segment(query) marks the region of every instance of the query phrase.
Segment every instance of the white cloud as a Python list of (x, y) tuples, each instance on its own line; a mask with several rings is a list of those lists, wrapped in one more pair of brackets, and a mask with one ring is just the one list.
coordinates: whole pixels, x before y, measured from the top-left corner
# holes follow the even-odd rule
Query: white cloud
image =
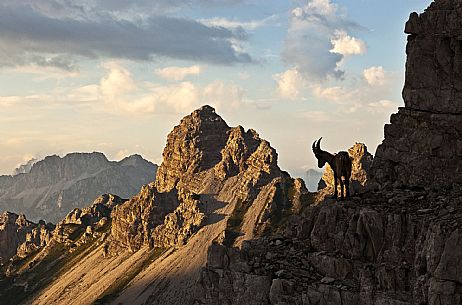
[(199, 75), (203, 70), (202, 66), (197, 65), (193, 65), (195, 66), (185, 67), (167, 67), (160, 69), (156, 69), (155, 72), (156, 74), (165, 79), (172, 80), (180, 81), (185, 79), (187, 76), (194, 75)]
[(67, 93), (66, 99), (89, 102), (96, 107), (99, 105), (101, 111), (108, 111), (126, 115), (137, 116), (164, 113), (183, 113), (191, 111), (205, 103), (214, 105), (218, 109), (231, 109), (239, 107), (243, 101), (244, 97), (244, 90), (238, 86), (233, 84), (226, 84), (225, 82), (218, 80), (203, 86), (200, 86), (188, 81), (184, 81), (167, 85), (149, 82), (137, 82), (129, 71), (117, 63), (112, 62), (102, 65), (106, 69), (106, 73), (98, 84), (94, 84), (81, 87), (71, 90)]
[(284, 98), (293, 100), (299, 98), (303, 89), (305, 85), (303, 78), (297, 69), (292, 68), (282, 73), (273, 75), (273, 77), (277, 82), (277, 91), (280, 96)]
[(214, 81), (203, 88), (201, 100), (201, 104), (210, 103), (216, 106), (219, 111), (229, 108), (234, 109), (238, 108), (244, 100), (244, 96), (245, 92), (242, 88), (236, 85), (232, 84), (226, 84), (222, 81)]
[(345, 31), (341, 30), (336, 30), (333, 37), (331, 40), (333, 47), (330, 52), (345, 55), (343, 56), (360, 55), (365, 54), (367, 50), (366, 45), (363, 40), (353, 37), (349, 36)]
[(107, 69), (108, 73), (106, 76), (101, 79), (99, 88), (103, 96), (113, 98), (127, 93), (132, 91), (136, 89), (136, 86), (131, 74), (129, 71), (118, 64), (114, 62), (108, 62), (103, 65), (104, 68)]
[(289, 20), (289, 28), (282, 54), (283, 61), (295, 68), (300, 72), (305, 79), (311, 82), (318, 82), (330, 78), (341, 79), (344, 73), (339, 67), (343, 60), (345, 55), (354, 55), (363, 54), (366, 49), (364, 42), (357, 38), (348, 35), (348, 30), (360, 27), (353, 22), (348, 20), (340, 13), (337, 5), (328, 0), (311, 0), (306, 4), (293, 10)]
[(383, 85), (386, 81), (386, 77), (387, 79), (386, 73), (383, 67), (381, 66), (374, 66), (364, 70), (363, 73), (364, 78), (369, 85)]
[(222, 17), (217, 17), (199, 20), (204, 24), (209, 26), (222, 27), (230, 29), (242, 28), (248, 30), (254, 30), (269, 24), (270, 22), (275, 20), (277, 17), (275, 14), (260, 20), (240, 21), (234, 19), (230, 19)]
[(346, 87), (340, 86), (324, 87), (320, 85), (315, 85), (311, 87), (313, 93), (315, 97), (326, 100), (334, 102), (341, 104), (347, 103), (350, 99), (358, 93), (356, 89), (347, 89)]

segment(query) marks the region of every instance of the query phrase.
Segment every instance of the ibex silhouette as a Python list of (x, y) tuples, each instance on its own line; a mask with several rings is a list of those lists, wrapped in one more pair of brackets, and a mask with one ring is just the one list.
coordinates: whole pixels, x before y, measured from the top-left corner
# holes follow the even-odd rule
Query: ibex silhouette
[[(321, 168), (325, 165), (326, 161), (329, 164), (333, 171), (334, 175), (334, 180), (335, 198), (338, 198), (337, 184), (337, 180), (339, 181), (341, 188), (341, 199), (344, 200), (344, 186), (346, 191), (346, 198), (350, 197), (349, 182), (351, 175), (352, 166), (352, 162), (347, 152), (345, 151), (341, 151), (334, 155), (326, 151), (321, 150), (320, 144), (322, 137), (318, 141), (314, 141), (312, 145), (312, 149), (315, 155), (318, 160), (318, 167)], [(344, 176), (345, 181), (341, 180)]]

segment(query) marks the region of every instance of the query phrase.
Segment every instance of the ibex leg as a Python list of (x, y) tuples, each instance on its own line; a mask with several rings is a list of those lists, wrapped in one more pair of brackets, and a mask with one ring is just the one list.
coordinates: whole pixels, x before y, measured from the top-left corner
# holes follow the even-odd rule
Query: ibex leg
[(334, 195), (336, 200), (338, 198), (337, 183), (337, 175), (335, 173), (334, 171)]
[(341, 190), (340, 189), (341, 195), (341, 200), (345, 199), (344, 198), (344, 183), (342, 179), (341, 178), (339, 179)]

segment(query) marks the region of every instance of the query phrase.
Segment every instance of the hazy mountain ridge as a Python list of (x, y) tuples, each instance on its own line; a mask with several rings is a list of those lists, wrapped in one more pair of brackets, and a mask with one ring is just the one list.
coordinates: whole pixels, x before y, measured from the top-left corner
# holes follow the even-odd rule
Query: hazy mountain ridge
[(323, 174), (322, 171), (320, 171), (313, 169), (308, 169), (310, 170), (306, 171), (304, 180), (307, 187), (309, 191), (314, 192), (316, 192), (318, 188), (318, 185), (321, 179)]
[(39, 161), (38, 159), (34, 158), (32, 158), (24, 164), (19, 165), (13, 172), (12, 176), (24, 173), (29, 173), (32, 167), (35, 163)]
[(137, 193), (141, 186), (153, 180), (156, 174), (157, 166), (137, 155), (133, 155), (120, 161), (110, 161), (101, 153), (71, 153), (62, 158), (58, 156), (49, 156), (33, 165), (29, 173), (25, 173), (12, 176), (0, 176), (0, 209), (25, 214), (32, 220), (46, 219), (47, 221), (56, 222), (63, 218), (69, 211), (76, 207), (84, 207), (96, 197), (104, 193), (114, 193), (128, 198)]

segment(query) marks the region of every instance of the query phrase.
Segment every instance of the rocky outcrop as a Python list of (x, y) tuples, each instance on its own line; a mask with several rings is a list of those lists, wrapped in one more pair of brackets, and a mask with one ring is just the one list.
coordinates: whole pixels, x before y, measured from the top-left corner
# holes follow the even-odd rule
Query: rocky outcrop
[[(373, 157), (368, 151), (366, 145), (362, 143), (357, 143), (347, 150), (352, 162), (352, 169), (350, 181), (350, 195), (358, 194), (365, 191), (367, 187), (370, 178), (369, 173), (370, 167), (372, 163)], [(318, 200), (323, 200), (327, 196), (334, 194), (334, 181), (333, 172), (328, 163), (322, 177), (318, 185), (319, 194), (318, 195)], [(340, 195), (340, 185), (338, 185), (338, 191)]]
[[(446, 194), (404, 190), (391, 192), (369, 193), (340, 204), (333, 200), (306, 208), (301, 214), (291, 217), (282, 231), (263, 238), (245, 241), (240, 249), (227, 247), (218, 243), (209, 248), (207, 266), (203, 271), (200, 283), (204, 292), (198, 304), (239, 304), (243, 302), (247, 304), (406, 304), (462, 304), (459, 261), (462, 256), (462, 236), (460, 230), (462, 223), (462, 191)], [(239, 297), (229, 291), (240, 292)], [(445, 198), (458, 198), (449, 201)]]
[(19, 253), (20, 256), (25, 256), (31, 248), (43, 247), (51, 239), (51, 232), (54, 228), (54, 226), (50, 224), (46, 224), (42, 221), (36, 224), (26, 219), (24, 215), (19, 215), (9, 212), (0, 213), (0, 263), (4, 263), (14, 256)]
[(403, 93), (405, 107), (391, 117), (391, 124), (385, 126), (385, 139), (377, 149), (371, 173), (376, 187), (396, 187), (449, 188), (462, 183), (462, 46), (460, 38), (462, 8), (459, 1), (438, 0), (432, 3), (423, 14), (412, 13), (404, 31), (409, 34), (407, 48), (406, 78)]
[(84, 233), (87, 235), (91, 235), (96, 230), (100, 230), (107, 226), (111, 220), (111, 214), (113, 209), (127, 200), (111, 194), (103, 194), (95, 200), (90, 206), (80, 209), (81, 208), (76, 208), (72, 211), (61, 221), (57, 224), (55, 229), (52, 233), (54, 240), (60, 243), (63, 243), (69, 246), (71, 243), (73, 247), (86, 242), (85, 238), (75, 243), (76, 239)]
[(140, 155), (134, 155), (117, 162), (108, 161), (102, 153), (71, 153), (62, 158), (55, 156), (50, 156), (41, 161), (35, 163), (29, 173), (20, 174), (13, 176), (0, 176), (0, 209), (26, 214), (29, 219), (37, 221), (42, 218), (55, 223), (59, 221), (75, 208), (83, 207), (100, 195), (106, 193), (113, 193), (128, 199), (138, 192), (143, 185), (152, 181), (156, 175), (157, 166), (145, 160)]

